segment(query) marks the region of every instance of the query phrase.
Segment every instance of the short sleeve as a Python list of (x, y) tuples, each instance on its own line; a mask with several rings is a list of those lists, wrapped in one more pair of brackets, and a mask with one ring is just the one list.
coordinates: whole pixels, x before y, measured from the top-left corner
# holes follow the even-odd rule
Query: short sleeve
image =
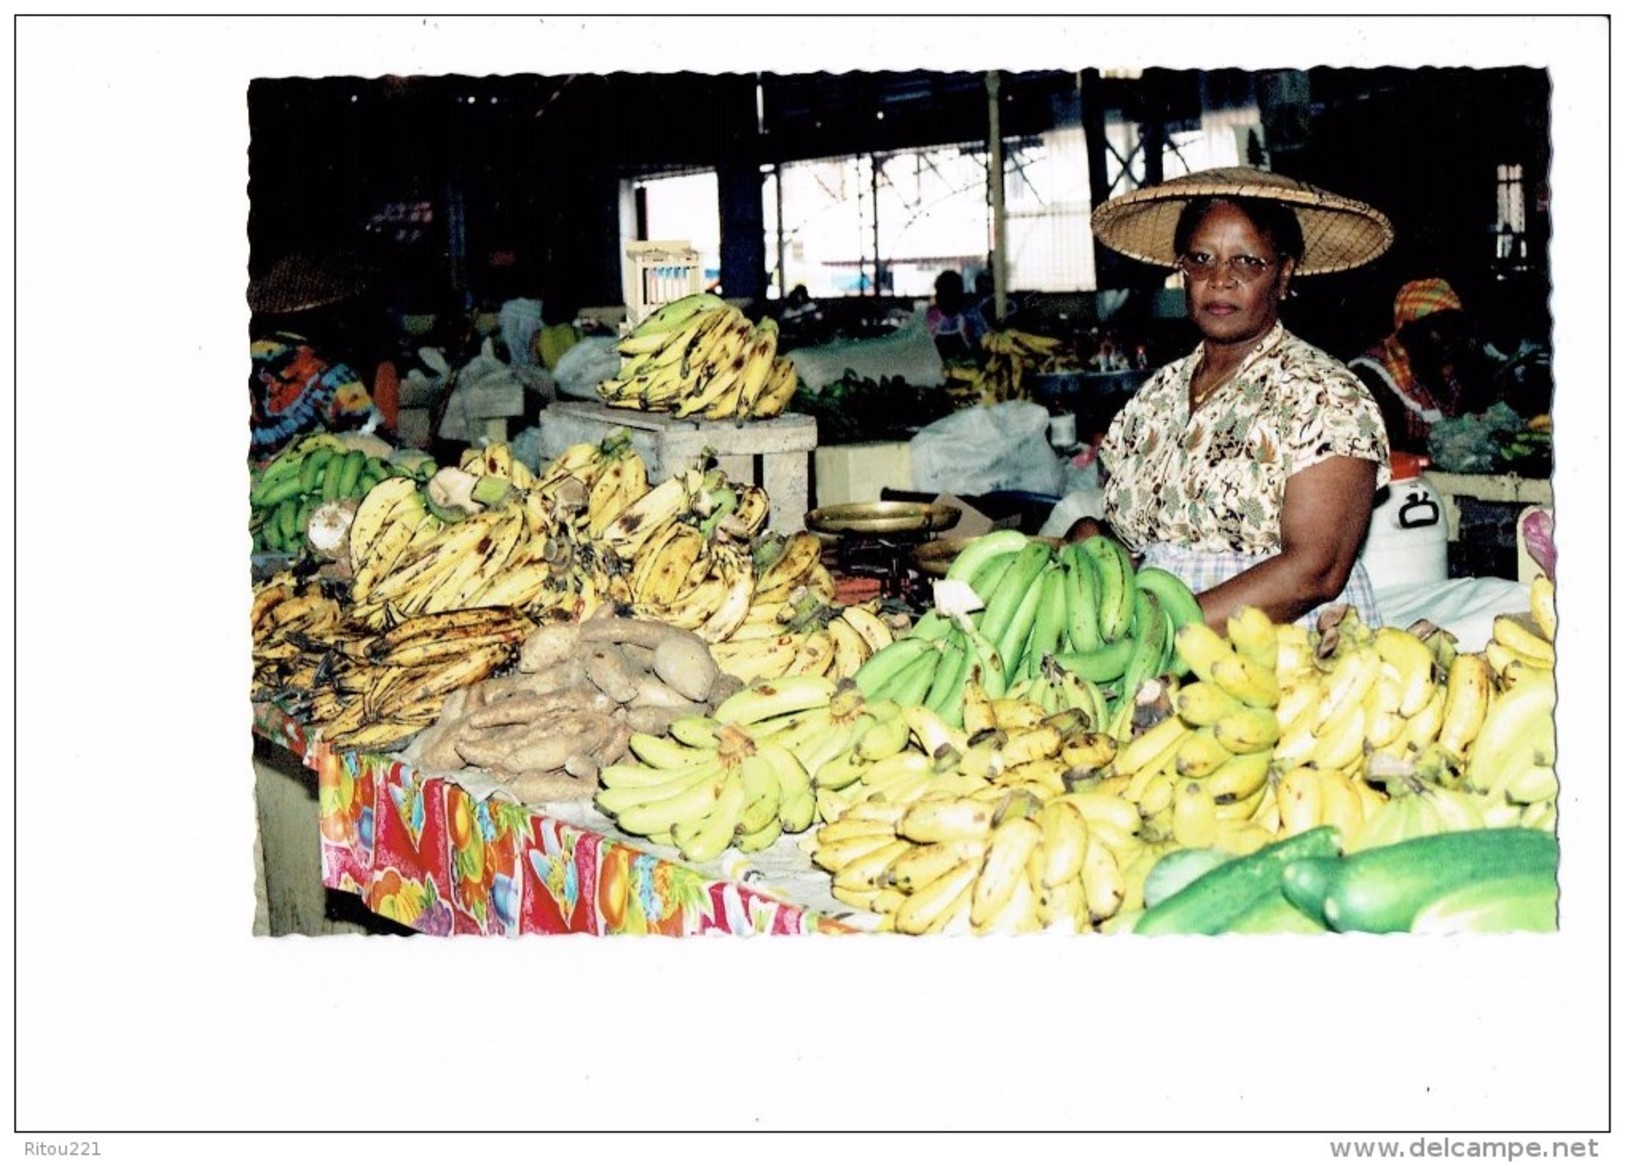
[(1282, 453), (1288, 476), (1335, 456), (1377, 462), (1379, 488), (1391, 477), (1389, 443), (1379, 407), (1365, 384), (1344, 365), (1307, 345), (1299, 345), (1301, 357), (1284, 361), (1281, 399)]

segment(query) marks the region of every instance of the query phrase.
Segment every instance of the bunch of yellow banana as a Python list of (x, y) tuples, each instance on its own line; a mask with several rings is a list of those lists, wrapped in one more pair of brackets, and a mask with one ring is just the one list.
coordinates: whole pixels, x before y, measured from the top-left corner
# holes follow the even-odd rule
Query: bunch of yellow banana
[[(545, 589), (552, 575), (541, 561), (548, 516), (537, 506), (538, 493), (515, 495), (505, 503), (445, 523), (424, 536), (397, 535), (404, 528), (424, 529), (424, 525), (388, 517), (378, 541), (390, 543), (357, 572), (352, 592), (354, 617), (377, 630), (411, 616), (487, 605), (532, 606)], [(392, 551), (397, 541), (405, 541), (398, 553)]]
[(677, 847), (686, 859), (701, 862), (714, 859), (731, 847), (749, 853), (771, 846), (781, 834), (805, 831), (817, 817), (812, 765), (844, 748), (862, 724), (862, 704), (855, 691), (822, 676), (797, 676), (745, 687), (722, 701), (711, 715), (694, 714), (675, 719), (664, 736), (636, 732), (628, 742), (636, 761), (605, 766), (598, 775), (603, 786), (595, 802), (623, 831)]
[(851, 678), (868, 658), (894, 640), (894, 629), (877, 613), (875, 602), (844, 607), (829, 606), (808, 594), (811, 611), (800, 611), (797, 602), (751, 604), (745, 620), (728, 638), (712, 643), (711, 653), (722, 670), (746, 682), (797, 674), (820, 674), (836, 679)]
[(1250, 851), (1268, 841), (1263, 822), (1271, 808), (1270, 769), (1279, 729), (1276, 713), (1278, 641), (1276, 628), (1260, 610), (1248, 606), (1229, 619), (1225, 636), (1199, 621), (1185, 623), (1175, 634), (1175, 648), (1191, 675), (1187, 680), (1168, 684), (1149, 682), (1116, 706), (1110, 730), (1118, 745), (1105, 777), (1142, 816), (1146, 837), (1188, 847), (1222, 846), (1233, 851)]
[[(514, 606), (539, 614), (563, 602), (573, 590), (572, 563), (576, 554), (571, 525), (585, 505), (584, 484), (556, 464), (546, 479), (537, 479), (504, 443), (496, 443), (464, 452), (458, 469), (472, 477), (488, 501), (473, 512), (433, 505), (415, 481), (393, 477), (372, 488), (360, 502), (350, 529), (351, 595), (356, 617), (375, 630), (413, 614), (482, 606)], [(578, 504), (563, 495), (573, 489), (581, 493)]]
[(767, 418), (781, 414), (793, 395), (797, 381), (793, 364), (777, 352), (778, 324), (770, 316), (753, 325), (741, 311), (713, 295), (700, 293), (669, 303), (645, 319), (616, 345), (623, 361), (617, 376), (598, 383), (598, 394), (609, 406), (719, 419)]
[(1450, 789), (1405, 780), (1395, 787), (1394, 793), (1379, 805), (1368, 807), (1361, 827), (1350, 837), (1345, 834), (1343, 851), (1352, 852), (1385, 846), (1425, 835), (1490, 827), (1511, 826), (1519, 823), (1517, 811), (1498, 810), (1486, 797), (1464, 789)]
[(1056, 366), (1062, 342), (1058, 339), (1013, 329), (991, 330), (981, 338), (984, 356), (979, 365), (959, 364), (947, 366), (944, 370), (947, 391), (958, 408), (1030, 398), (1031, 394), (1026, 382), (1029, 376)]
[(502, 607), (480, 607), (412, 616), (384, 631), (352, 642), (344, 652), (331, 655), (321, 684), (309, 702), (309, 717), (324, 742), (341, 749), (386, 751), (397, 749), (438, 718), (446, 698), (454, 691), (477, 684), (514, 661), (524, 639), (537, 624), (520, 610)]
[(1499, 685), (1504, 688), (1514, 685), (1524, 673), (1532, 671), (1552, 671), (1556, 664), (1553, 640), (1540, 628), (1540, 624), (1533, 615), (1505, 613), (1493, 617), (1491, 637), (1483, 651)]
[(967, 684), (967, 715), (974, 724), (988, 724), (971, 733), (928, 707), (884, 698), (867, 700), (862, 718), (869, 721), (846, 748), (813, 767), (820, 818), (833, 821), (857, 804), (877, 800), (897, 804), (945, 794), (995, 801), (1008, 792), (1018, 792), (1040, 802), (1072, 791), (1087, 781), (1103, 788), (1099, 772), (1110, 763), (1115, 743), (1103, 733), (1090, 730), (1086, 715), (1075, 710), (1048, 716), (1037, 703), (1005, 697), (990, 699), (975, 680)]
[(831, 893), (844, 902), (883, 915), (882, 929), (913, 935), (970, 933), (1087, 932), (1138, 903), (1155, 850), (1137, 835), (1138, 817), (1121, 799), (1088, 793), (1065, 793), (1043, 801), (1019, 790), (1001, 789), (993, 796), (933, 791), (907, 802), (869, 800), (853, 806), (838, 819), (821, 825), (802, 843), (815, 865), (832, 874)]
[(346, 620), (343, 604), (327, 593), (318, 578), (297, 579), (286, 569), (255, 586), (250, 615), (253, 665), (252, 696), (258, 700), (296, 701), (307, 697), (319, 685), (323, 661), (330, 652), (358, 634), (354, 626)]
[(1369, 783), (1359, 770), (1326, 769), (1303, 765), (1284, 772), (1276, 779), (1273, 791), (1279, 836), (1295, 835), (1327, 824), (1338, 830), (1345, 851), (1349, 850), (1368, 822), (1388, 804), (1388, 798)]
[(1092, 728), (1103, 731), (1109, 719), (1109, 704), (1105, 693), (1097, 683), (1062, 664), (1053, 657), (1047, 657), (1038, 663), (1037, 673), (1008, 685), (1003, 697), (1036, 703), (1047, 715), (1056, 715), (1066, 711), (1080, 711), (1086, 716)]

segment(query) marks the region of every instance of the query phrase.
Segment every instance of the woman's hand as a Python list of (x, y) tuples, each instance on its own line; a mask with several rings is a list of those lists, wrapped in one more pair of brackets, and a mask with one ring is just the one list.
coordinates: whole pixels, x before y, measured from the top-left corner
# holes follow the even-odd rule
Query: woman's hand
[(1087, 516), (1078, 519), (1068, 528), (1063, 538), (1064, 542), (1073, 542), (1085, 540), (1090, 536), (1108, 534), (1106, 529), (1096, 518)]
[(1281, 552), (1198, 596), (1208, 623), (1219, 629), (1228, 615), (1245, 604), (1261, 607), (1276, 623), (1288, 623), (1342, 593), (1363, 546), (1373, 507), (1377, 473), (1377, 462), (1347, 457), (1333, 457), (1293, 474), (1287, 480), (1281, 520)]

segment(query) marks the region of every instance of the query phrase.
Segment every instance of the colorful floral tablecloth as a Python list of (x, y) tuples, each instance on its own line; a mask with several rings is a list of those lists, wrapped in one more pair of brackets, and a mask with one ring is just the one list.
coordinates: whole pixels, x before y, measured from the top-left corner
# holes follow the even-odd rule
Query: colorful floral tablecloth
[(494, 797), (480, 800), (452, 782), (425, 775), (390, 757), (339, 751), (308, 741), (301, 724), (271, 704), (254, 704), (255, 732), (301, 756), (317, 774), (323, 882), (327, 887), (359, 895), (371, 911), (423, 933), (492, 935), (653, 933), (666, 935), (853, 932), (842, 922), (739, 883), (717, 879), (609, 836)]

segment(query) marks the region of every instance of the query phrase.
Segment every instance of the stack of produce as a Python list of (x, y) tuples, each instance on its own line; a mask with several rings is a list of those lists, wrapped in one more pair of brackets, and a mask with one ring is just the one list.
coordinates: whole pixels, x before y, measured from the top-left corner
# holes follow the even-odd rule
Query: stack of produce
[(447, 698), (511, 665), (524, 639), (537, 625), (527, 614), (509, 607), (483, 607), (413, 615), (386, 630), (372, 632), (351, 621), (328, 635), (321, 645), (309, 675), (300, 682), (284, 678), (275, 690), (259, 692), (266, 697), (286, 697), (291, 690), (297, 692), (298, 710), (315, 726), (321, 739), (335, 748), (386, 751), (397, 748), (438, 719)]
[(1341, 851), (1334, 826), (1323, 825), (1275, 842), (1250, 855), (1237, 857), (1214, 849), (1179, 849), (1158, 859), (1144, 885), (1144, 910), (1133, 917), (1133, 931), (1144, 934), (1295, 933), (1349, 932), (1441, 934), (1554, 930), (1557, 924), (1556, 841), (1549, 832), (1521, 827), (1484, 827), (1416, 837), (1350, 853)]
[(600, 397), (610, 406), (702, 417), (710, 420), (771, 418), (784, 412), (799, 382), (792, 362), (777, 353), (778, 325), (770, 316), (753, 325), (743, 312), (710, 293), (697, 293), (664, 305), (640, 323), (616, 345), (623, 362), (618, 375), (597, 385)]
[(337, 435), (317, 432), (295, 441), (254, 474), (250, 490), (250, 525), (254, 551), (297, 555), (303, 546), (311, 519), (321, 506), (346, 502), (354, 504), (379, 482), (395, 476), (412, 477), (412, 469), (343, 442)]
[[(449, 650), (485, 613), (522, 631), (541, 621), (576, 621), (608, 608), (693, 634), (725, 651), (736, 630), (758, 642), (733, 653), (726, 667), (749, 674), (804, 672), (846, 677), (892, 636), (890, 628), (867, 610), (846, 614), (828, 603), (835, 589), (814, 534), (763, 534), (769, 500), (759, 486), (734, 484), (718, 471), (688, 470), (650, 489), (642, 462), (624, 431), (567, 449), (539, 473), (530, 473), (501, 443), (467, 451), (455, 467), (381, 481), (361, 500), (345, 530), (341, 552), (350, 573), (349, 585), (296, 582), (289, 572), (260, 585), (254, 606), (255, 696), (280, 702), (340, 746), (396, 746), (433, 721), (447, 692), (495, 675), (511, 659), (476, 652), (438, 675), (399, 679), (400, 664), (377, 641), (410, 642), (415, 651), (432, 646), (442, 631)], [(785, 636), (795, 645), (787, 659), (780, 650)], [(302, 599), (273, 614), (276, 605), (294, 596)]]
[(523, 640), (514, 671), (457, 690), (447, 697), (436, 720), (412, 742), (407, 755), (429, 772), (457, 772), (471, 766), (484, 770), (522, 801), (536, 803), (586, 798), (597, 790), (599, 768), (622, 760), (633, 732), (663, 733), (677, 717), (706, 713), (742, 685), (717, 670), (705, 642), (692, 633), (658, 622), (617, 616), (602, 609), (585, 622), (555, 622), (537, 628)]
[(947, 393), (959, 408), (1032, 398), (1027, 382), (1029, 376), (1055, 369), (1062, 357), (1063, 345), (1061, 340), (1014, 329), (988, 331), (982, 339), (985, 357), (978, 363), (950, 363), (944, 369)]
[(300, 578), (285, 568), (256, 587), (250, 613), (254, 697), (267, 698), (287, 692), (309, 691), (315, 684), (318, 672), (329, 649), (348, 636), (344, 605), (332, 591), (331, 584), (309, 575)]
[(805, 585), (791, 591), (799, 597), (762, 601), (760, 592), (744, 622), (726, 640), (711, 644), (712, 654), (723, 671), (747, 683), (791, 675), (816, 674), (838, 679), (851, 677), (878, 651), (893, 643), (895, 625), (908, 626), (907, 614), (881, 615), (878, 601), (842, 606), (829, 603)]
[[(642, 460), (624, 433), (567, 449), (534, 478), (498, 444), (465, 456), (463, 468), (441, 470), (422, 491), (389, 482), (363, 499), (351, 531), (355, 615), (373, 627), (410, 613), (494, 604), (515, 605), (539, 617), (556, 610), (580, 618), (607, 602), (697, 633), (709, 641), (724, 641), (744, 622), (770, 574), (769, 599), (786, 580), (833, 597), (833, 580), (816, 556), (800, 546), (784, 568), (772, 564), (782, 541), (759, 535), (769, 515), (768, 497), (758, 486), (731, 483), (719, 470), (688, 469), (650, 488)], [(439, 504), (432, 497), (437, 481), (449, 481), (454, 490)]]
[(771, 846), (781, 834), (804, 831), (816, 817), (815, 794), (808, 761), (852, 733), (861, 713), (860, 701), (824, 676), (803, 675), (746, 687), (723, 700), (712, 715), (694, 714), (673, 720), (666, 734), (635, 732), (628, 745), (640, 762), (604, 766), (599, 773), (603, 787), (594, 801), (624, 832), (676, 847), (686, 859), (699, 862), (715, 859), (731, 846), (749, 853)]

